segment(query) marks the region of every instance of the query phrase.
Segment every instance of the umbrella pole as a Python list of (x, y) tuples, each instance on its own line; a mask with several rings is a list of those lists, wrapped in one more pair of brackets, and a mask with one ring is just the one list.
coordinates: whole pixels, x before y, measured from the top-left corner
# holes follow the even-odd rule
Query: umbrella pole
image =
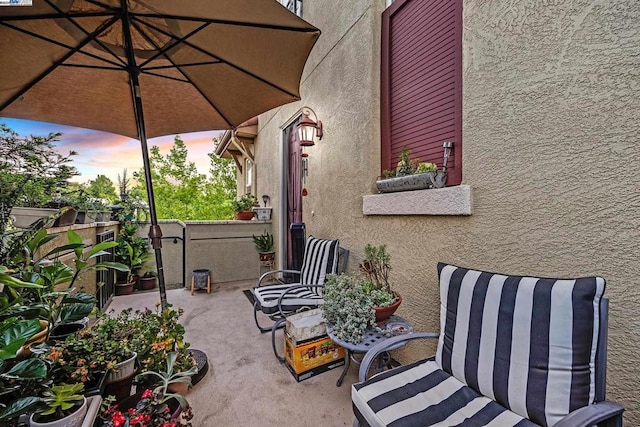
[(162, 232), (158, 222), (150, 166), (150, 162), (144, 120), (142, 100), (138, 76), (140, 72), (139, 68), (136, 63), (134, 53), (132, 47), (132, 42), (130, 28), (131, 23), (127, 5), (127, 0), (121, 0), (122, 10), (123, 8), (122, 25), (128, 64), (129, 80), (133, 103), (138, 134), (141, 145), (143, 158), (143, 162), (148, 199), (151, 223), (148, 235), (155, 253), (158, 283), (162, 310), (166, 308), (167, 304), (167, 300), (161, 249), (162, 245)]

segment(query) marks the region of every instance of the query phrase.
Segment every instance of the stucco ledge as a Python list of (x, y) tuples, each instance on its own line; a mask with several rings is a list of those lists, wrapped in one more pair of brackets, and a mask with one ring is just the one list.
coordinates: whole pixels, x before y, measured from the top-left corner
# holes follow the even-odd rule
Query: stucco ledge
[(467, 185), (461, 185), (444, 188), (368, 195), (363, 195), (363, 215), (457, 215), (466, 216), (471, 215), (471, 188)]

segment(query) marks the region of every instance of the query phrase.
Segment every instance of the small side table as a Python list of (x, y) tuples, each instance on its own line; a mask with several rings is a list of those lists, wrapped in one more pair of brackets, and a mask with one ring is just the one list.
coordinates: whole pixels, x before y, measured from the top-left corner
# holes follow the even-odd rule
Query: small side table
[[(413, 327), (407, 320), (397, 315), (393, 315), (382, 324), (378, 325), (383, 331), (386, 327), (395, 334), (388, 337), (371, 328), (366, 331), (363, 340), (359, 343), (355, 344), (341, 340), (334, 335), (332, 330), (331, 325), (327, 324), (327, 333), (334, 342), (348, 350), (345, 359), (345, 366), (343, 371), (336, 384), (336, 386), (340, 387), (349, 369), (351, 360), (357, 363), (360, 363), (352, 357), (356, 353), (367, 353), (372, 346), (395, 335), (413, 333)], [(378, 360), (378, 368), (381, 369), (387, 364), (390, 359), (388, 352), (380, 353)], [(405, 346), (407, 342), (403, 342), (389, 348), (389, 350), (394, 350)]]

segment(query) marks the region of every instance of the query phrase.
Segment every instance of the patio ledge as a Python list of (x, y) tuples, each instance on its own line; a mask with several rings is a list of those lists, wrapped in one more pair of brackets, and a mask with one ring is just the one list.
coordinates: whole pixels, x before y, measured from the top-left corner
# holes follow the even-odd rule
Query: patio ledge
[(368, 195), (363, 196), (363, 215), (442, 215), (465, 216), (471, 215), (471, 188), (467, 185), (461, 185), (437, 189), (433, 189), (410, 191), (391, 193)]

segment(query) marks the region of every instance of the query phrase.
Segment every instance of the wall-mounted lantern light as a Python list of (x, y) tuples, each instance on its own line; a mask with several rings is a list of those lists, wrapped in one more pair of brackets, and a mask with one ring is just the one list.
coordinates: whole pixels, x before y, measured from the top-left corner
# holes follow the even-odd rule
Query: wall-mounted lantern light
[[(301, 146), (313, 146), (315, 143), (315, 139), (321, 140), (323, 135), (322, 122), (317, 117), (316, 113), (311, 109), (307, 107), (302, 108), (303, 117), (297, 127), (298, 137)], [(308, 116), (312, 113), (314, 117), (313, 119)]]

